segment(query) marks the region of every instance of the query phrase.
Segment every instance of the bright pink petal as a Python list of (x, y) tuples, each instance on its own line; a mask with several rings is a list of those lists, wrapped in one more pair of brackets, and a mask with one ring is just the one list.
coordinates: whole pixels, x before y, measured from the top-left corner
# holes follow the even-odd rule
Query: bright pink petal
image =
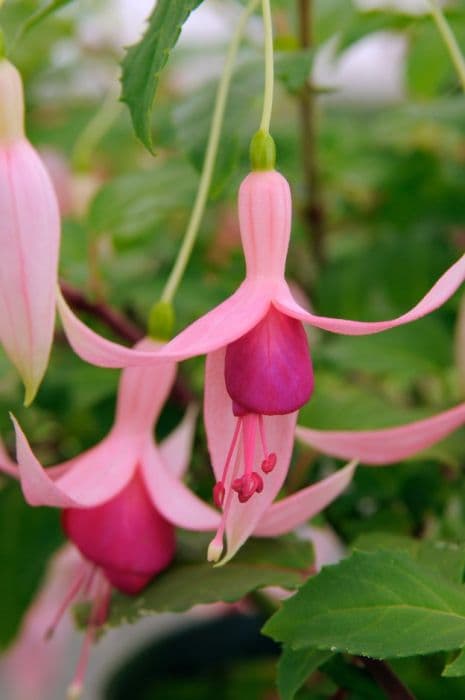
[(220, 519), (218, 512), (206, 504), (189, 489), (171, 470), (165, 463), (154, 444), (149, 444), (146, 448), (141, 464), (143, 478), (149, 494), (156, 508), (168, 521), (180, 527), (191, 530), (206, 531), (215, 530), (218, 526)]
[(60, 230), (60, 224), (57, 200), (49, 177), (38, 155), (29, 142), (24, 139), (0, 146), (0, 339), (8, 356), (18, 369), (26, 388), (25, 403), (31, 403), (46, 369), (53, 337), (55, 313), (55, 298)]
[(252, 284), (246, 280), (230, 298), (192, 324), (156, 353), (147, 352), (128, 348), (103, 338), (83, 324), (73, 313), (59, 293), (58, 302), (59, 311), (68, 340), (76, 353), (85, 360), (95, 365), (109, 367), (117, 367), (154, 364), (163, 359), (178, 361), (206, 353), (226, 345), (245, 333), (262, 319), (270, 305), (271, 287), (265, 280), (262, 284)]
[(255, 529), (254, 534), (259, 536), (270, 537), (278, 536), (292, 530), (317, 514), (338, 497), (351, 481), (357, 463), (354, 461), (325, 479), (299, 491), (294, 494), (271, 506), (263, 516)]
[(310, 313), (301, 308), (295, 301), (286, 285), (281, 286), (273, 302), (280, 311), (309, 324), (328, 331), (348, 335), (364, 335), (378, 333), (382, 331), (414, 321), (430, 313), (439, 307), (451, 297), (465, 279), (465, 254), (444, 273), (418, 304), (409, 311), (397, 318), (388, 321), (370, 322), (355, 321), (336, 318), (325, 317)]
[[(262, 492), (254, 495), (245, 503), (240, 503), (237, 497), (233, 497), (226, 524), (227, 551), (222, 563), (232, 558), (240, 547), (252, 533), (280, 490), (288, 471), (292, 452), (297, 411), (288, 415), (264, 416), (264, 427), (268, 445), (268, 451), (276, 454), (277, 460), (276, 465), (272, 472), (263, 477), (264, 487)], [(226, 390), (224, 376), (225, 349), (212, 353), (207, 357), (205, 387), (205, 424), (211, 461), (217, 480), (221, 479), (224, 464), (234, 430), (235, 419), (232, 413), (232, 402)], [(258, 467), (263, 459), (260, 440), (257, 440), (255, 461)], [(226, 485), (227, 491), (235, 474), (233, 469), (227, 478)]]
[(198, 412), (197, 405), (191, 404), (188, 408), (182, 420), (179, 424), (159, 445), (159, 451), (161, 458), (166, 466), (171, 472), (175, 476), (180, 479), (188, 468), (192, 453), (193, 441), (195, 432), (195, 428)]
[[(151, 366), (126, 368), (121, 375), (118, 391), (115, 424), (115, 429), (131, 434), (140, 434), (151, 435), (155, 423), (172, 387), (177, 369), (175, 362), (163, 361)], [(146, 337), (134, 346), (135, 351), (155, 353), (162, 345)]]
[(138, 455), (141, 448), (140, 444), (124, 435), (113, 433), (95, 447), (82, 454), (74, 463), (73, 468), (66, 471), (56, 479), (43, 468), (34, 455), (25, 436), (16, 420), (12, 417), (16, 432), (17, 446), (17, 458), (22, 488), (26, 501), (31, 505), (46, 505), (58, 507), (91, 507), (104, 503), (121, 491), (131, 478), (137, 465)]
[(299, 439), (326, 454), (345, 459), (355, 459), (366, 464), (379, 465), (398, 462), (426, 449), (444, 438), (465, 423), (465, 404), (461, 404), (449, 410), (428, 418), (392, 428), (368, 431), (324, 431), (298, 426), (295, 433)]

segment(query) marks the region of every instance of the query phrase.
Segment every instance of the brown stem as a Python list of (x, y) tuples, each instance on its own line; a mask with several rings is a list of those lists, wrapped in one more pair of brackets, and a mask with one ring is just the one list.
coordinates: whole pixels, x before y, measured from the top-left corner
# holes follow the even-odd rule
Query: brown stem
[(83, 293), (66, 282), (61, 280), (60, 284), (63, 295), (65, 299), (73, 309), (89, 313), (103, 322), (109, 328), (115, 332), (120, 338), (133, 344), (142, 338), (144, 334), (142, 330), (135, 324), (120, 313), (101, 301), (93, 302), (89, 301), (83, 294)]
[[(315, 103), (314, 93), (310, 84), (305, 84), (300, 94), (299, 103), (302, 149), (302, 156), (306, 195), (302, 213), (309, 232), (310, 246), (317, 264), (322, 265), (325, 260), (325, 215), (320, 183), (320, 176), (317, 162), (316, 145)], [(313, 0), (297, 0), (299, 23), (299, 44), (304, 49), (309, 49), (313, 47)]]
[(386, 694), (389, 700), (415, 700), (415, 696), (411, 692), (394, 672), (390, 666), (384, 661), (362, 657), (357, 657), (357, 662), (363, 666), (370, 674), (377, 684)]

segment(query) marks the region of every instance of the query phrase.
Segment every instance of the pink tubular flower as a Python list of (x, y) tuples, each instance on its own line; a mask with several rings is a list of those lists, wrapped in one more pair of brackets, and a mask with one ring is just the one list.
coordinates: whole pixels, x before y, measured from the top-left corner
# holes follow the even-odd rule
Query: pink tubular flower
[[(62, 522), (65, 533), (81, 553), (85, 564), (70, 590), (62, 610), (80, 592), (90, 592), (94, 602), (90, 616), (89, 627), (75, 681), (76, 689), (81, 685), (89, 649), (96, 628), (106, 620), (111, 586), (127, 594), (135, 594), (142, 590), (154, 576), (169, 565), (175, 553), (175, 534), (173, 525), (163, 516), (159, 504), (166, 494), (157, 491), (155, 470), (162, 468), (180, 479), (186, 468), (191, 450), (195, 417), (194, 409), (189, 409), (180, 425), (157, 448), (153, 436), (153, 427), (174, 380), (176, 364), (164, 362), (156, 368), (129, 368), (123, 372), (120, 384), (114, 425), (107, 437), (95, 447), (61, 465), (46, 470), (39, 464), (18, 424), (14, 419), (17, 441), (17, 469), (7, 462), (5, 471), (19, 478), (26, 501), (32, 505), (47, 505), (63, 508)], [(146, 338), (138, 347), (155, 349), (155, 343)]]
[(377, 333), (417, 319), (439, 307), (454, 293), (465, 277), (465, 255), (453, 265), (414, 308), (398, 318), (380, 322), (363, 322), (323, 317), (306, 311), (293, 298), (284, 276), (291, 226), (291, 197), (287, 181), (275, 170), (251, 172), (241, 184), (239, 196), (239, 219), (247, 269), (246, 279), (231, 297), (183, 331), (155, 354), (137, 351), (107, 341), (90, 330), (75, 317), (61, 298), (59, 304), (65, 329), (72, 346), (79, 355), (88, 361), (101, 366), (147, 365), (165, 358), (176, 361), (207, 353), (205, 392), (205, 419), (210, 453), (217, 480), (213, 493), (216, 506), (222, 507), (226, 524), (221, 525), (210, 554), (212, 559), (220, 557), (222, 532), (226, 528), (229, 558), (254, 530), (281, 488), (289, 466), (298, 409), (310, 399), (313, 388), (313, 373), (308, 345), (302, 322), (334, 332), (355, 335)]
[(0, 310), (0, 342), (21, 376), (25, 386), (25, 403), (29, 404), (33, 399), (46, 369), (53, 336), (55, 312), (60, 225), (57, 201), (50, 179), (37, 153), (25, 137), (23, 95), (20, 75), (11, 63), (4, 59), (0, 61)]

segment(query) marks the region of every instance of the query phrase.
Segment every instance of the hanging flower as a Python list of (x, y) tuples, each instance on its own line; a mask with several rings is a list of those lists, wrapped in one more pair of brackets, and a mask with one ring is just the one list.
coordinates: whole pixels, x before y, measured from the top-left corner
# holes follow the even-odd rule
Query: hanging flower
[[(86, 360), (100, 366), (146, 365), (165, 359), (179, 361), (196, 355), (207, 354), (205, 389), (205, 420), (210, 453), (217, 481), (213, 493), (215, 504), (227, 513), (228, 558), (252, 532), (280, 490), (289, 467), (298, 410), (311, 398), (314, 380), (310, 353), (302, 322), (337, 333), (356, 335), (376, 333), (416, 320), (437, 308), (453, 294), (465, 277), (465, 255), (448, 269), (421, 301), (412, 309), (394, 320), (377, 322), (363, 322), (324, 317), (306, 311), (293, 298), (284, 276), (291, 226), (291, 198), (288, 184), (284, 177), (274, 170), (251, 172), (242, 183), (239, 194), (239, 218), (247, 271), (245, 280), (231, 297), (187, 328), (155, 354), (133, 350), (103, 339), (80, 322), (61, 298), (58, 302), (66, 332), (75, 351)], [(218, 539), (210, 554), (213, 560), (221, 550)]]
[(57, 199), (47, 172), (39, 156), (25, 136), (23, 95), (21, 79), (17, 69), (8, 61), (3, 58), (0, 62), (0, 311), (0, 340), (8, 356), (16, 367), (25, 385), (25, 403), (29, 404), (33, 399), (46, 369), (52, 341), (54, 328), (60, 225)]
[[(140, 592), (153, 577), (169, 565), (175, 553), (175, 533), (173, 525), (162, 514), (158, 504), (166, 495), (157, 492), (153, 479), (155, 470), (161, 465), (181, 477), (189, 462), (196, 411), (191, 407), (177, 429), (158, 446), (154, 442), (153, 427), (174, 380), (176, 365), (166, 362), (153, 369), (130, 368), (124, 371), (120, 383), (114, 426), (106, 438), (96, 446), (63, 464), (45, 470), (37, 461), (20, 427), (14, 419), (17, 439), (17, 467), (0, 457), (0, 469), (19, 478), (26, 501), (32, 505), (46, 505), (62, 508), (62, 526), (68, 538), (80, 552), (84, 561), (66, 599), (63, 609), (77, 596), (90, 591), (93, 602), (86, 638), (75, 681), (76, 688), (81, 686), (89, 647), (97, 629), (106, 619), (112, 587), (131, 595)], [(149, 340), (143, 340), (138, 347), (155, 349), (156, 344)]]

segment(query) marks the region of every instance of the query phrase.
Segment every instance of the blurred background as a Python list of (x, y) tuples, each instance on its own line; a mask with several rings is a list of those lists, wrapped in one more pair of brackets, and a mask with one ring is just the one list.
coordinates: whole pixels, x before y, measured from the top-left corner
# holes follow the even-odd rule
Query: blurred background
[[(465, 248), (465, 102), (449, 59), (422, 0), (313, 0), (311, 38), (301, 36), (299, 0), (274, 0), (277, 83), (272, 126), (278, 152), (278, 167), (291, 183), (295, 210), (288, 273), (296, 294), (321, 314), (361, 319), (389, 318), (411, 307)], [(135, 139), (126, 107), (119, 102), (119, 64), (126, 46), (139, 39), (154, 0), (75, 0), (21, 37), (18, 30), (39, 4), (34, 0), (6, 0), (0, 9), (0, 19), (11, 55), (26, 80), (28, 137), (40, 148), (57, 188), (64, 219), (61, 260), (62, 279), (89, 299), (119, 309), (143, 332), (149, 309), (164, 285), (185, 228), (198, 181), (217, 81), (241, 3), (234, 0), (206, 0), (190, 17), (162, 78), (153, 116), (155, 159)], [(339, 337), (313, 331), (310, 335), (316, 375), (315, 397), (301, 412), (300, 424), (321, 428), (377, 428), (435, 413), (463, 399), (465, 384), (465, 313), (459, 294), (431, 317), (385, 334), (363, 338)], [(234, 698), (275, 698), (274, 671), (278, 650), (259, 634), (260, 616), (216, 608), (185, 615), (161, 615), (109, 632), (94, 648), (84, 700)], [(259, 14), (250, 21), (234, 77), (208, 207), (196, 248), (176, 300), (177, 330), (231, 294), (244, 273), (235, 206), (237, 188), (248, 169), (248, 143), (259, 122), (263, 76), (261, 20)], [(362, 532), (383, 531), (400, 534), (431, 534), (463, 542), (465, 533), (464, 432), (460, 431), (416, 460), (388, 469), (359, 469), (354, 485), (316, 523), (330, 528), (343, 549)], [(31, 648), (18, 667), (8, 650), (45, 575), (47, 562), (63, 541), (57, 512), (27, 508), (16, 485), (3, 478), (0, 493), (0, 643), (6, 650), (0, 666), (1, 700), (62, 699), (78, 655), (79, 636), (70, 629), (53, 648), (49, 665)], [(42, 462), (52, 464), (71, 457), (100, 440), (111, 425), (118, 372), (89, 367), (72, 354), (59, 328), (50, 367), (33, 407), (24, 410), (18, 377), (0, 354), (0, 435), (13, 456), (13, 437), (7, 411), (15, 412)], [(337, 656), (301, 692), (298, 698), (384, 698)], [(465, 680), (440, 679), (441, 658), (399, 660), (392, 665), (420, 698), (465, 697)], [(288, 486), (290, 492), (330, 472), (338, 462), (297, 446)], [(203, 426), (200, 421), (189, 484), (208, 499), (211, 483)], [(202, 396), (203, 361), (195, 360), (182, 365), (180, 377), (188, 396)], [(156, 430), (161, 438), (178, 422), (187, 405), (183, 394), (172, 396)], [(449, 3), (450, 20), (460, 44), (465, 48), (465, 2)], [(85, 314), (83, 318), (109, 337), (110, 331)], [(348, 692), (336, 695), (341, 684)]]

